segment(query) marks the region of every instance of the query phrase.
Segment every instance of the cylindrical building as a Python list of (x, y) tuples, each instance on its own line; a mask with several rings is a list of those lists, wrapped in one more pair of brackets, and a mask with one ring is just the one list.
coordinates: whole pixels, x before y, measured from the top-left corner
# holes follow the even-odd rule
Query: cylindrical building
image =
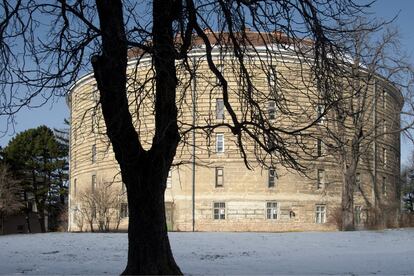
[[(305, 172), (300, 173), (286, 167), (286, 161), (261, 150), (253, 139), (243, 141), (247, 152), (247, 160), (253, 168), (248, 169), (240, 153), (239, 142), (225, 125), (230, 119), (224, 107), (222, 91), (216, 77), (209, 69), (203, 46), (200, 42), (189, 54), (188, 64), (177, 64), (179, 83), (177, 94), (182, 139), (167, 181), (165, 196), (167, 224), (172, 231), (275, 231), (330, 230), (336, 229), (341, 203), (342, 179), (337, 154), (322, 133), (329, 127), (329, 111), (322, 117), (317, 98), (318, 91), (312, 81), (310, 67), (303, 63), (288, 47), (280, 48), (272, 55), (268, 48), (259, 43), (246, 52), (249, 57), (246, 63), (253, 85), (246, 85), (238, 66), (233, 66), (237, 60), (230, 50), (215, 46), (212, 51), (212, 58), (227, 81), (229, 90), (229, 100), (237, 115), (268, 121), (272, 125), (295, 129), (315, 121), (311, 129), (315, 133), (292, 138), (287, 136), (285, 145), (293, 152), (298, 148), (296, 157), (302, 156), (307, 167)], [(71, 89), (68, 100), (71, 112), (69, 231), (88, 230), (107, 220), (111, 226), (126, 230), (128, 212), (118, 165), (106, 136), (104, 123), (99, 104), (99, 96), (93, 74), (88, 74), (76, 82)], [(403, 102), (399, 91), (381, 77), (377, 76), (367, 84), (366, 127), (370, 135), (363, 143), (364, 153), (361, 158), (356, 176), (355, 203), (355, 222), (358, 227), (366, 227), (372, 214), (383, 211), (388, 218), (394, 216), (393, 207), (399, 202), (398, 181), (400, 165), (399, 115)], [(131, 51), (129, 66), (130, 79), (128, 87), (131, 113), (138, 132), (145, 148), (150, 149), (154, 125), (152, 110), (154, 94), (151, 76), (153, 74), (150, 57), (142, 57)], [(112, 211), (102, 214), (90, 195), (97, 194), (117, 197), (106, 200)], [(258, 113), (247, 103), (243, 102), (241, 94), (247, 91), (246, 87), (253, 87), (252, 95), (259, 108)], [(349, 131), (338, 135), (352, 135), (352, 125)], [(262, 134), (258, 133), (259, 140), (262, 141)], [(256, 165), (258, 159), (263, 166)], [(195, 73), (191, 77), (188, 70)]]

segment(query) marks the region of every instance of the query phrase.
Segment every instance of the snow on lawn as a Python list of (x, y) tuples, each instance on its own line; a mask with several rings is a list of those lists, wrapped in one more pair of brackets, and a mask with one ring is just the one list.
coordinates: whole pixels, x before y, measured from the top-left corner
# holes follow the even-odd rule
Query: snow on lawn
[[(349, 232), (270, 233), (169, 233), (176, 260), (185, 274), (312, 274), (316, 275), (327, 274), (386, 274), (401, 275), (414, 274), (414, 229), (402, 229), (398, 230)], [(79, 275), (90, 274), (119, 274), (126, 264), (127, 246), (127, 234), (79, 233), (49, 233), (45, 234), (0, 236), (0, 274), (75, 274)]]

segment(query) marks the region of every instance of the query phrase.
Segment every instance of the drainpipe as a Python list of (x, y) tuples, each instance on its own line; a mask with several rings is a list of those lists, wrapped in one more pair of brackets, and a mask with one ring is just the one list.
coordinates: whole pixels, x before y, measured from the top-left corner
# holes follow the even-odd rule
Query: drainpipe
[(67, 199), (68, 205), (68, 227), (67, 231), (69, 232), (72, 231), (72, 224), (73, 216), (71, 208), (71, 197), (72, 183), (71, 185), (72, 177), (71, 178), (72, 164), (71, 159), (72, 153), (71, 155), (72, 149), (72, 133), (73, 129), (72, 112), (73, 103), (72, 99), (72, 95), (73, 91), (69, 91), (69, 93), (66, 98), (66, 102), (69, 107), (70, 111), (69, 120), (70, 120), (69, 131), (69, 139), (68, 160), (69, 164), (68, 175), (68, 195)]
[[(195, 136), (195, 130), (193, 127), (192, 134), (192, 143), (193, 141), (192, 150), (192, 230), (194, 233), (195, 229), (195, 153), (196, 155), (195, 148), (196, 139)], [(196, 59), (194, 56), (192, 60), (193, 66), (193, 75), (194, 73), (192, 84), (192, 89), (191, 93), (192, 97), (192, 125), (195, 126), (196, 120), (196, 106), (195, 102), (196, 100), (195, 96), (196, 86), (196, 79), (195, 75), (196, 71)]]

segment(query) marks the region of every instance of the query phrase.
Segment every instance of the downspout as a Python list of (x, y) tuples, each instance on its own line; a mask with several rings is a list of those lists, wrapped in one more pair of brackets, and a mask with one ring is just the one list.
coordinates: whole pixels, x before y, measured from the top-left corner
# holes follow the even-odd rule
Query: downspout
[[(196, 167), (195, 158), (196, 151), (195, 150), (195, 145), (196, 141), (195, 134), (195, 130), (193, 127), (192, 134), (192, 186), (192, 229), (193, 233), (195, 230), (195, 171)], [(196, 86), (196, 75), (195, 77), (196, 69), (196, 58), (194, 57), (192, 58), (193, 64), (193, 74), (192, 89), (191, 93), (192, 97), (192, 124), (194, 128), (196, 121), (196, 106), (195, 102), (196, 100), (195, 96)]]
[(67, 231), (70, 232), (72, 229), (72, 225), (73, 215), (71, 209), (71, 198), (72, 182), (71, 184), (72, 179), (71, 174), (72, 162), (71, 158), (72, 154), (71, 155), (72, 147), (72, 131), (73, 131), (72, 127), (73, 123), (72, 118), (72, 91), (70, 91), (66, 99), (66, 102), (70, 110), (70, 115), (69, 121), (70, 119), (69, 132), (69, 141), (68, 158), (69, 162), (68, 177), (68, 200), (67, 198), (68, 206), (68, 227)]

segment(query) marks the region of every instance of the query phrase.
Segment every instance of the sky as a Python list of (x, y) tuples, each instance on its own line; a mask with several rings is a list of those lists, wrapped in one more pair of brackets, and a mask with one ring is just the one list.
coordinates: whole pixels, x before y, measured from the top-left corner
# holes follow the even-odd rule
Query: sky
[[(372, 12), (375, 14), (371, 15), (380, 19), (386, 19), (391, 20), (395, 15), (399, 15), (395, 22), (395, 26), (399, 29), (400, 32), (402, 45), (400, 46), (411, 56), (411, 64), (414, 64), (414, 34), (413, 30), (414, 26), (414, 1), (410, 0), (378, 0), (374, 5)], [(402, 166), (407, 163), (412, 152), (414, 148), (411, 142), (406, 138), (402, 135), (401, 144), (401, 162)]]
[[(10, 126), (4, 134), (6, 123), (5, 118), (0, 118), (0, 131), (4, 131), (0, 135), (0, 146), (6, 146), (9, 140), (19, 132), (42, 125), (45, 125), (51, 128), (64, 128), (64, 118), (69, 118), (69, 110), (64, 97), (61, 97), (47, 103), (41, 107), (31, 109), (25, 108), (18, 113), (15, 117), (15, 121), (14, 126)], [(414, 64), (414, 33), (411, 28), (414, 28), (414, 1), (410, 0), (378, 0), (373, 6), (370, 11), (373, 18), (384, 19), (389, 20), (398, 15), (395, 24), (400, 31), (401, 35), (402, 47), (407, 53), (411, 55), (411, 63)], [(401, 158), (402, 164), (407, 163), (411, 152), (413, 151), (414, 147), (406, 138), (402, 137), (401, 150)]]

